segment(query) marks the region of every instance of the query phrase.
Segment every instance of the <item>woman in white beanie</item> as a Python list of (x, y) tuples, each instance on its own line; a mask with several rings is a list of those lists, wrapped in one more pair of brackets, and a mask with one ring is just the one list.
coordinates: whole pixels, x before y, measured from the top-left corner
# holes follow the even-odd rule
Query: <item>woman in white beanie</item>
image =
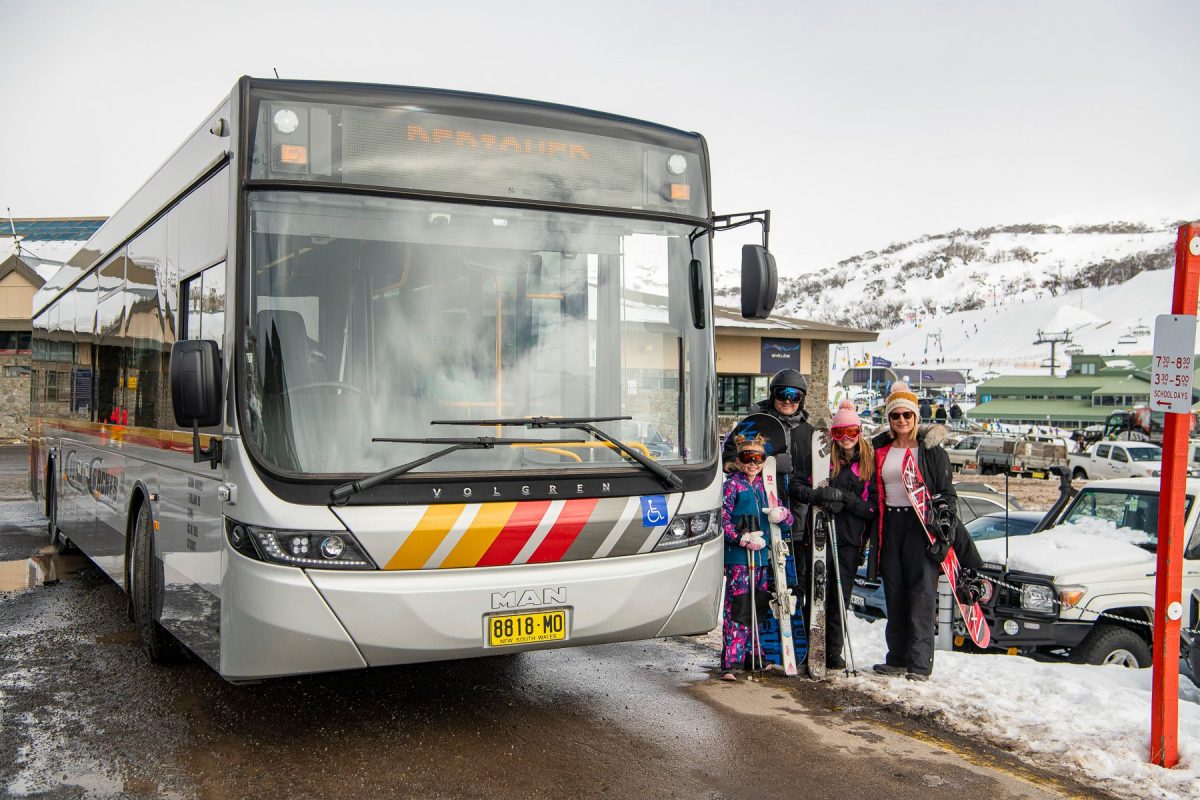
[[(893, 382), (884, 409), (888, 427), (874, 438), (876, 486), (879, 500), (879, 515), (869, 573), (882, 573), (887, 607), (885, 637), (888, 649), (884, 663), (875, 665), (874, 671), (885, 674), (905, 674), (910, 680), (927, 680), (932, 671), (936, 610), (936, 587), (942, 561), (952, 543), (963, 568), (960, 578), (960, 595), (975, 586), (974, 570), (982, 563), (974, 544), (957, 518), (957, 496), (952, 485), (952, 473), (949, 459), (941, 445), (948, 433), (943, 425), (919, 426), (919, 400), (905, 382)], [(906, 450), (913, 450), (919, 481), (924, 484), (940, 514), (949, 515), (948, 527), (952, 532), (953, 543), (941, 539), (931, 544), (904, 488), (901, 467)]]

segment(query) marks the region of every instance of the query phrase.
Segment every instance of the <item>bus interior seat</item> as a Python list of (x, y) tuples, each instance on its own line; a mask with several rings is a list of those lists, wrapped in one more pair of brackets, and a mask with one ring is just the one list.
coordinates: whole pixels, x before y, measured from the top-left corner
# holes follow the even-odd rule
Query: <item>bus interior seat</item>
[[(322, 428), (324, 398), (319, 391), (290, 392), (286, 389), (309, 385), (319, 380), (314, 373), (310, 342), (303, 316), (297, 311), (273, 309), (258, 312), (256, 317), (264, 400), (264, 419), (267, 425), (266, 440), (276, 463), (291, 466), (298, 471), (313, 469), (321, 451), (315, 433)], [(290, 418), (291, 425), (283, 424)]]

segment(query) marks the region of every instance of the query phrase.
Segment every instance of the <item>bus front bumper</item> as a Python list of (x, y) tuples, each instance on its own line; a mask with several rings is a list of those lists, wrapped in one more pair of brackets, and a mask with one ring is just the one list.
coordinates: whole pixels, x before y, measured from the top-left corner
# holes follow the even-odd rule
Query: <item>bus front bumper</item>
[[(243, 586), (242, 606), (248, 612), (222, 620), (222, 675), (233, 681), (311, 672), (466, 658), (520, 651), (627, 641), (707, 632), (718, 624), (723, 564), (723, 544), (719, 537), (700, 546), (675, 551), (581, 561), (478, 568), (362, 572), (306, 571), (263, 565), (236, 556), (229, 567), (245, 575), (233, 578), (233, 587)], [(556, 641), (495, 647), (488, 646), (487, 620), (492, 615), (566, 608), (566, 639)], [(251, 595), (272, 598), (272, 602), (247, 602)], [(260, 592), (249, 589), (257, 581), (270, 581)]]

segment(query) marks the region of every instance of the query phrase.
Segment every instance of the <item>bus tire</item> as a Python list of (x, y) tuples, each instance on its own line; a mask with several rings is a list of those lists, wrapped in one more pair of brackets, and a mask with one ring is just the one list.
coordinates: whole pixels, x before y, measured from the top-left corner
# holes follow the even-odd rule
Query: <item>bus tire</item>
[(1094, 626), (1081, 643), (1072, 650), (1071, 659), (1076, 663), (1096, 665), (1113, 664), (1130, 668), (1146, 668), (1152, 665), (1152, 657), (1149, 645), (1135, 632), (1119, 625), (1109, 624), (1099, 624)]
[(153, 551), (153, 525), (149, 505), (144, 501), (140, 506), (132, 531), (134, 539), (131, 549), (130, 580), (129, 594), (133, 613), (133, 621), (143, 650), (150, 661), (155, 664), (165, 664), (175, 662), (180, 654), (179, 645), (171, 635), (157, 620), (157, 612), (161, 607), (161, 597), (163, 585), (162, 564)]

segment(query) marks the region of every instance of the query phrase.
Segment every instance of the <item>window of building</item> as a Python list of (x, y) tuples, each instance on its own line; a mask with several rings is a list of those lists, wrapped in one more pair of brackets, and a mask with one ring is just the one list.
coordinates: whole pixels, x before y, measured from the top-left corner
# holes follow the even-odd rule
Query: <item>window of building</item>
[(753, 401), (751, 376), (718, 376), (718, 413), (725, 414), (743, 414), (748, 412)]

